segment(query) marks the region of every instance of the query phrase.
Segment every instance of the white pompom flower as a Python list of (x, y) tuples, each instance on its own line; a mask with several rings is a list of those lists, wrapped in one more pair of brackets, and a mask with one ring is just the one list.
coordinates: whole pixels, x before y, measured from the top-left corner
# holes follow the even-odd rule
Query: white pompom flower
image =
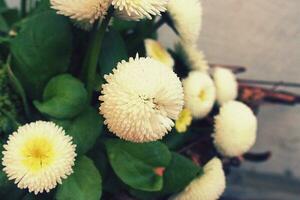
[(145, 42), (145, 47), (147, 56), (155, 59), (161, 62), (166, 65), (169, 69), (173, 69), (175, 63), (174, 60), (168, 51), (158, 42), (154, 40), (150, 39), (146, 39)]
[(224, 191), (226, 186), (226, 181), (221, 160), (217, 158), (214, 158), (208, 162), (204, 167), (203, 170), (203, 174), (199, 177), (195, 179), (180, 193), (171, 199), (174, 200), (216, 200), (220, 198)]
[(20, 189), (24, 189), (28, 188), (29, 192), (33, 192), (36, 194), (46, 191), (47, 192), (56, 187), (56, 185), (62, 183), (62, 179), (66, 179), (69, 175), (73, 173), (72, 167), (73, 167), (76, 155), (75, 150), (76, 145), (72, 144), (72, 137), (65, 135), (65, 131), (51, 122), (38, 121), (19, 127), (17, 131), (10, 135), (6, 145), (4, 145), (2, 164), (4, 166), (3, 170), (7, 175), (9, 179), (14, 181)]
[(242, 103), (237, 101), (231, 101), (226, 103), (220, 108), (220, 112), (215, 118), (215, 131), (213, 136), (214, 138), (214, 143), (217, 149), (222, 155), (232, 157), (241, 155), (249, 151), (254, 144), (256, 140), (257, 126), (257, 118), (249, 107)]
[(145, 18), (152, 19), (152, 16), (160, 15), (161, 12), (165, 12), (166, 10), (167, 4), (169, 0), (112, 0), (112, 4), (116, 10), (117, 12), (117, 16), (118, 16), (126, 20), (134, 20), (136, 21)]
[(102, 102), (100, 106), (100, 112), (104, 117), (107, 125), (110, 131), (122, 139), (134, 142), (145, 142), (154, 141), (160, 139), (171, 130), (174, 125), (173, 120), (177, 119), (183, 107), (183, 89), (180, 81), (176, 74), (161, 63), (151, 58), (139, 58), (138, 56), (134, 59), (130, 57), (129, 62), (122, 61), (118, 64), (117, 68), (113, 70), (113, 73), (104, 77), (107, 83), (102, 86), (102, 95), (98, 98)]
[(216, 90), (213, 82), (209, 75), (206, 73), (198, 71), (191, 71), (186, 79), (183, 80), (184, 96), (185, 103), (185, 107), (191, 111), (193, 117), (197, 119), (201, 119), (205, 117), (209, 114), (212, 109), (216, 99)]
[(202, 6), (200, 1), (198, 0), (170, 0), (167, 7), (167, 10), (173, 22), (175, 27), (179, 34), (179, 35), (183, 41), (189, 44), (193, 44), (196, 43), (199, 37), (200, 32), (202, 24)]
[(198, 49), (196, 45), (191, 45), (186, 43), (181, 43), (177, 44), (176, 47), (175, 46), (177, 52), (182, 56), (184, 60), (186, 65), (191, 69), (194, 70), (198, 70), (203, 72), (207, 72), (209, 70), (209, 66), (208, 61), (207, 61), (203, 52), (199, 50)]
[(92, 24), (97, 20), (103, 18), (107, 13), (108, 8), (111, 4), (111, 0), (50, 0), (51, 6), (51, 8), (57, 10), (57, 13), (66, 16), (70, 17), (72, 19), (76, 20), (77, 22), (80, 26), (89, 27), (91, 27), (86, 24)]
[(220, 105), (221, 105), (229, 101), (234, 100), (237, 98), (238, 94), (238, 85), (236, 77), (232, 71), (231, 70), (219, 67), (216, 67), (213, 71), (213, 78), (216, 86), (217, 92), (217, 100)]

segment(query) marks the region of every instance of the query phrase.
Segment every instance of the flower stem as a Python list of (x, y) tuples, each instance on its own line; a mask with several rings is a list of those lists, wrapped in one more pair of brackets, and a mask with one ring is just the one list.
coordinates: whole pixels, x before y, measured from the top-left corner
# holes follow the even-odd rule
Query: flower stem
[(21, 16), (24, 17), (26, 16), (26, 10), (27, 4), (27, 0), (21, 0)]
[(91, 101), (92, 97), (97, 69), (97, 65), (102, 44), (102, 41), (104, 37), (106, 29), (109, 23), (111, 17), (113, 13), (113, 9), (111, 8), (110, 8), (107, 15), (100, 25), (100, 27), (97, 27), (92, 34), (91, 40), (90, 40), (86, 56), (83, 65), (82, 73), (83, 77), (84, 82), (85, 81), (88, 94), (88, 100)]

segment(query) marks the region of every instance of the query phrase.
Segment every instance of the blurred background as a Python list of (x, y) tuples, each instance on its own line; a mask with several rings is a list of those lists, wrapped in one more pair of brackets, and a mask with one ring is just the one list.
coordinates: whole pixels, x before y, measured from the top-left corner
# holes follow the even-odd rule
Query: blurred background
[[(241, 65), (247, 67), (247, 72), (238, 77), (261, 80), (300, 82), (300, 0), (228, 0), (224, 1), (216, 0), (202, 0), (203, 6), (203, 26), (201, 36), (199, 40), (199, 48), (204, 51), (210, 63)], [(243, 163), (242, 167), (234, 170), (228, 178), (228, 186), (225, 195), (228, 199), (275, 200), (299, 200), (300, 194), (300, 106), (287, 106), (272, 104), (264, 104), (261, 108), (258, 116), (259, 122), (258, 140), (251, 152), (263, 152), (268, 150), (272, 151), (272, 157), (267, 162), (259, 164)], [(167, 47), (172, 47), (177, 37), (165, 27), (161, 31), (160, 41)], [(18, 0), (6, 0), (10, 5), (14, 6), (18, 5)], [(300, 94), (300, 88), (282, 88)]]

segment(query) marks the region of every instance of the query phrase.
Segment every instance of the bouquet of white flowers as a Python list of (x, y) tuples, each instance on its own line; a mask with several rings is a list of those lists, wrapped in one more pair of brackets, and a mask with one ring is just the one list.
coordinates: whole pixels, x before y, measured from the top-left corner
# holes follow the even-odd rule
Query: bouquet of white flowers
[[(225, 175), (224, 170), (231, 161), (242, 157), (256, 142), (257, 120), (252, 110), (238, 96), (238, 82), (232, 69), (209, 65), (196, 43), (201, 29), (202, 6), (198, 0), (21, 0), (20, 9), (12, 9), (7, 7), (4, 0), (0, 0), (0, 136), (2, 164), (0, 175), (0, 191), (1, 199), (55, 199), (62, 200), (141, 199), (214, 200), (221, 196), (225, 188)], [(178, 35), (178, 43), (171, 49), (166, 49), (157, 41), (158, 29), (165, 24)]]

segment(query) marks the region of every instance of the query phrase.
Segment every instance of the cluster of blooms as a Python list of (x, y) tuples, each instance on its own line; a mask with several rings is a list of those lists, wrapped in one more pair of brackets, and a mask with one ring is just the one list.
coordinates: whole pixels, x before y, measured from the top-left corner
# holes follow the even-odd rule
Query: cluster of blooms
[[(202, 8), (199, 0), (97, 0), (51, 0), (51, 5), (57, 12), (79, 22), (92, 24), (96, 21), (104, 18), (110, 6), (114, 7), (116, 16), (128, 20), (137, 20), (157, 15), (167, 10), (180, 37), (180, 41), (176, 48), (184, 56), (186, 64), (192, 70), (182, 82), (173, 71), (175, 62), (170, 54), (156, 41), (147, 39), (145, 43), (147, 58), (137, 56), (126, 61), (120, 62), (111, 74), (104, 76), (107, 83), (103, 84), (99, 99), (101, 103), (99, 110), (105, 119), (105, 123), (110, 131), (122, 139), (134, 142), (144, 142), (155, 141), (162, 138), (175, 126), (178, 132), (185, 132), (191, 123), (192, 119), (203, 119), (210, 114), (216, 102), (221, 106), (220, 112), (215, 118), (214, 142), (218, 151), (225, 156), (238, 156), (246, 152), (253, 146), (256, 137), (257, 121), (251, 110), (244, 104), (236, 101), (238, 90), (236, 78), (230, 70), (218, 68), (213, 69), (210, 75), (208, 64), (203, 54), (196, 46), (201, 28), (201, 23)], [(19, 188), (27, 188), (35, 193), (51, 190), (66, 177), (71, 174), (76, 155), (75, 148), (71, 137), (66, 135), (63, 129), (50, 122), (37, 121), (21, 127), (9, 137), (8, 143), (4, 146), (3, 169), (11, 180), (15, 181)], [(225, 179), (221, 161), (214, 157), (204, 168), (204, 175), (197, 178), (188, 185), (185, 190), (172, 198), (177, 200), (192, 199), (215, 200), (223, 193), (225, 186)]]

